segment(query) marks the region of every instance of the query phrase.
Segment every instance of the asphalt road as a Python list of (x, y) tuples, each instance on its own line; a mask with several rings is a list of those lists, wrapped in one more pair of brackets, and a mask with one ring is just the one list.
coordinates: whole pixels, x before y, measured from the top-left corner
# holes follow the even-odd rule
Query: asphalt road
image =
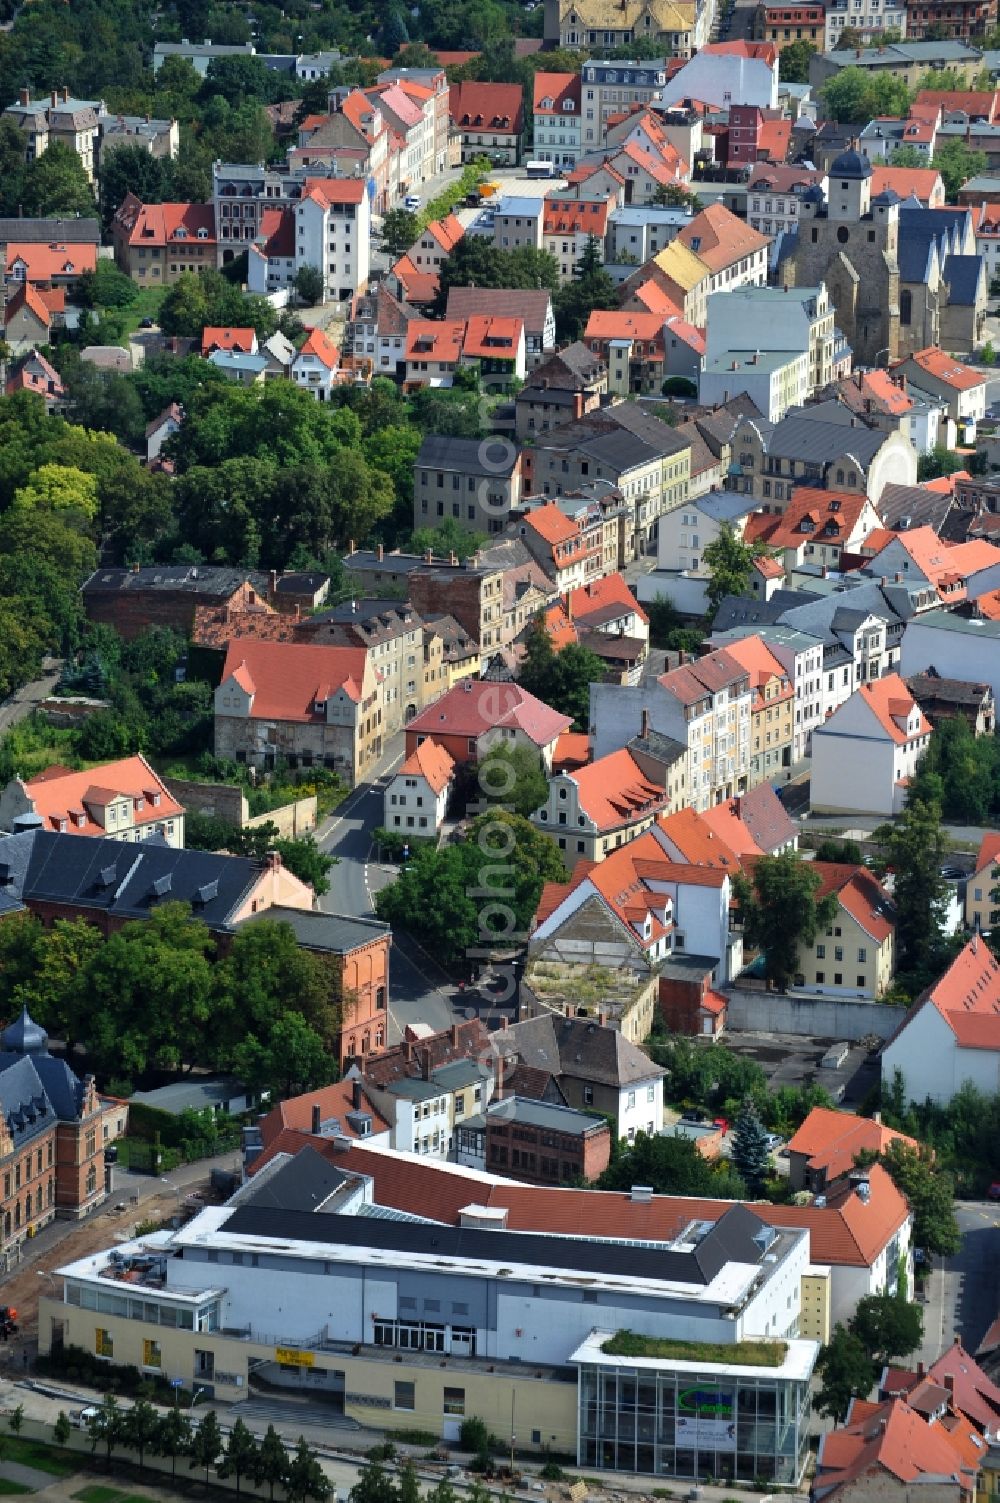
[(956, 1213), (964, 1238), (959, 1253), (944, 1262), (936, 1258), (924, 1312), (924, 1343), (918, 1355), (927, 1364), (933, 1362), (958, 1334), (967, 1351), (973, 1354), (986, 1331), (1000, 1311), (1000, 1206), (977, 1202), (965, 1202), (957, 1204)]
[[(330, 891), (319, 900), (322, 911), (365, 918), (373, 916), (373, 896), (396, 877), (396, 867), (375, 862), (374, 832), (383, 822), (383, 790), (388, 777), (399, 765), (403, 756), (403, 735), (392, 737), (371, 781), (358, 787), (317, 834), (320, 846), (338, 860), (329, 873)], [(421, 949), (417, 939), (394, 932), (390, 963), (388, 1043), (399, 1042), (408, 1023), (424, 1022), (437, 1032), (449, 1027), (455, 1018), (465, 1015), (461, 999), (433, 958)]]
[(24, 686), (7, 699), (0, 703), (0, 734), (4, 733), (37, 708), (38, 704), (50, 694), (59, 680), (62, 668), (61, 660), (46, 659), (42, 676)]

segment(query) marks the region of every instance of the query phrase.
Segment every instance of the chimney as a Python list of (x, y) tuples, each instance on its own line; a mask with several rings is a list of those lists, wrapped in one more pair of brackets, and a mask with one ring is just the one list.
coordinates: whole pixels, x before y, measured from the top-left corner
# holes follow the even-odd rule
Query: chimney
[(916, 1367), (916, 1373), (918, 1378), (922, 1378), (925, 1373), (925, 1365), (923, 1361), (919, 1360)]
[(448, 561), (449, 565), (453, 567), (457, 566), (458, 562), (457, 556), (452, 550), (449, 554)]
[(899, 584), (903, 583), (903, 575), (900, 571), (895, 574), (895, 583)]
[(277, 569), (271, 569), (269, 576), (269, 588), (272, 595), (276, 594), (277, 589), (278, 577)]
[(424, 559), (425, 563), (429, 564), (433, 562), (433, 554), (432, 550), (428, 549), (424, 555)]
[(411, 1039), (407, 1038), (403, 1040), (404, 1057), (407, 1064), (412, 1063), (413, 1045)]
[(873, 1112), (871, 1120), (878, 1125), (881, 1125), (882, 1119), (881, 1110)]
[(457, 1048), (459, 1043), (459, 1024), (453, 1022), (450, 1029), (451, 1043), (453, 1047)]
[(62, 102), (68, 102), (69, 94), (68, 87), (64, 86), (62, 90)]
[(568, 621), (572, 622), (574, 609), (573, 602), (573, 591), (568, 591), (566, 595), (564, 607), (566, 616)]
[(134, 562), (132, 566), (132, 573), (137, 575), (140, 571), (140, 566), (138, 562)]
[(30, 89), (24, 86), (19, 93), (19, 103), (23, 106), (27, 107), (30, 103)]
[(685, 650), (682, 649), (678, 651), (678, 666), (683, 666), (687, 661), (687, 654)]
[(361, 1084), (360, 1080), (356, 1079), (352, 1082), (352, 1102), (353, 1110), (357, 1111), (361, 1110), (363, 1105)]
[(376, 550), (376, 557), (378, 562), (383, 562), (384, 558), (384, 547), (382, 543), (378, 543)]
[(348, 546), (348, 554), (351, 555), (355, 552), (356, 548), (355, 538), (350, 538)]
[[(946, 1390), (952, 1400), (954, 1399), (955, 1385), (954, 1374), (945, 1374), (943, 1377), (943, 1383)], [(956, 1336), (955, 1341), (959, 1343), (960, 1338)]]
[(425, 1047), (422, 1052), (421, 1065), (421, 1076), (424, 1081), (429, 1081), (431, 1070), (431, 1052), (429, 1047)]
[(650, 731), (650, 719), (648, 707), (643, 707), (641, 714), (640, 735), (641, 739), (647, 739)]
[(598, 1012), (598, 1022), (601, 1027), (607, 1027), (608, 1014), (604, 1009)]
[(500, 1020), (500, 1031), (506, 1031), (509, 1026), (509, 1021), (505, 1013)]
[(58, 105), (60, 101), (59, 96), (59, 91), (55, 89), (51, 90), (50, 103), (53, 108)]
[(319, 1135), (321, 1130), (321, 1109), (319, 1104), (313, 1103), (311, 1110), (311, 1131), (313, 1135)]

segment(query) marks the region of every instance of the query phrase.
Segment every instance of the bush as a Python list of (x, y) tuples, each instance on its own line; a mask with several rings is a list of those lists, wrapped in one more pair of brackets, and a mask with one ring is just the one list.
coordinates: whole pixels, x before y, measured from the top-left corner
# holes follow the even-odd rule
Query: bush
[(172, 1389), (168, 1377), (153, 1377), (143, 1373), (135, 1365), (114, 1365), (102, 1360), (85, 1348), (66, 1345), (37, 1356), (36, 1371), (44, 1376), (57, 1377), (105, 1392), (137, 1399), (144, 1398), (164, 1404), (178, 1404), (182, 1407), (190, 1407), (192, 1394), (182, 1389)]
[(461, 1450), (475, 1453), (477, 1457), (484, 1454), (488, 1457), (491, 1438), (486, 1424), (480, 1417), (471, 1416), (464, 1419), (460, 1428), (459, 1437), (459, 1446)]
[(563, 1468), (556, 1462), (549, 1460), (541, 1467), (539, 1474), (544, 1480), (557, 1482), (564, 1480), (565, 1474)]

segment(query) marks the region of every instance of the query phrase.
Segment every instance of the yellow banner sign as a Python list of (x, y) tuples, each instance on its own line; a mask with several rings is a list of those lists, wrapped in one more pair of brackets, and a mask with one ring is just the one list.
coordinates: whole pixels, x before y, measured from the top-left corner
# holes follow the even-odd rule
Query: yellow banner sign
[(296, 1349), (281, 1347), (276, 1347), (275, 1356), (278, 1363), (285, 1366), (294, 1366), (308, 1368), (313, 1367), (315, 1359), (313, 1353)]

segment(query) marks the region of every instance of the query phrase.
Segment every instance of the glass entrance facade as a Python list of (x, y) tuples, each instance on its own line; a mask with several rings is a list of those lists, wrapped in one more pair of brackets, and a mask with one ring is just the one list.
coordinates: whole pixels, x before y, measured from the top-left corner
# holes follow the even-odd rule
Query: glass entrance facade
[(729, 1376), (722, 1370), (700, 1373), (620, 1367), (580, 1366), (578, 1464), (614, 1470), (690, 1478), (751, 1482), (758, 1478), (792, 1485), (800, 1479), (806, 1460), (809, 1414), (808, 1381), (761, 1371), (760, 1376)]

